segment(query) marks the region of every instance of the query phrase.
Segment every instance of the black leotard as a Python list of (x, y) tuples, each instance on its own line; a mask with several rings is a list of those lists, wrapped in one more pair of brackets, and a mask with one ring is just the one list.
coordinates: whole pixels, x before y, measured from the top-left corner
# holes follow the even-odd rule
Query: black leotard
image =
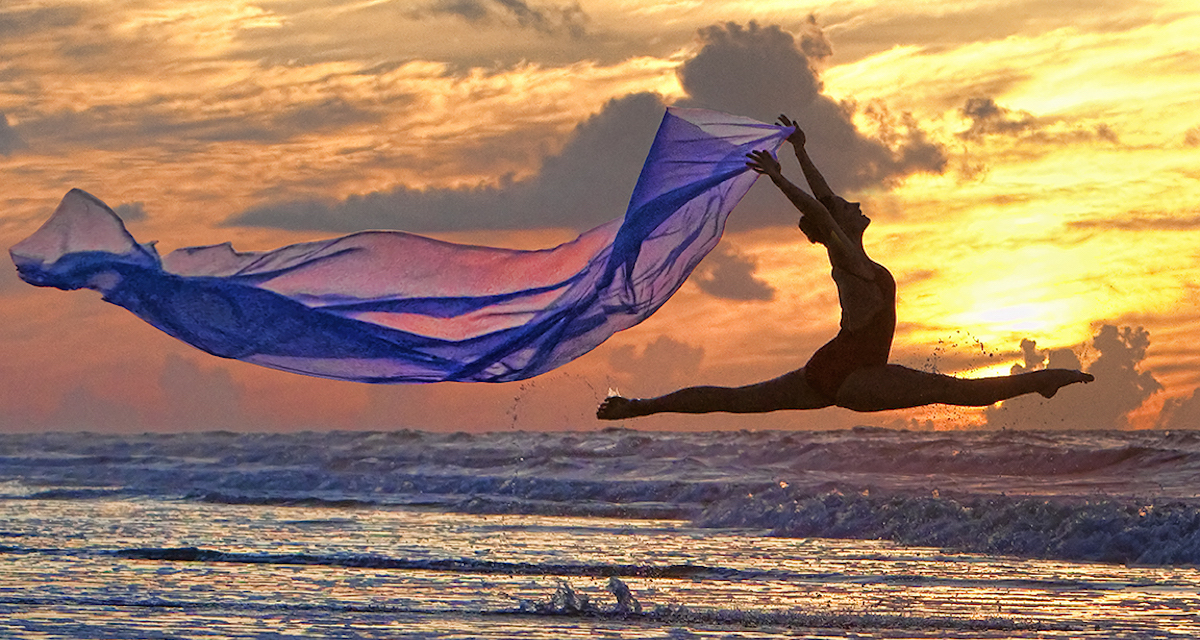
[(873, 282), (882, 298), (882, 307), (872, 315), (867, 322), (855, 329), (848, 329), (843, 317), (843, 327), (832, 340), (816, 351), (805, 366), (805, 378), (808, 384), (832, 402), (836, 401), (838, 390), (850, 374), (863, 367), (887, 365), (896, 323), (895, 297), (896, 285), (892, 275), (882, 266), (872, 262), (875, 275)]

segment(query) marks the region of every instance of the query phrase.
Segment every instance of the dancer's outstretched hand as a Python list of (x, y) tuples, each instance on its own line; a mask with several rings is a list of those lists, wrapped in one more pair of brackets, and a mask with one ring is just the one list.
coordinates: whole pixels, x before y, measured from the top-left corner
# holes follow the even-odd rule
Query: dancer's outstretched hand
[(779, 123), (784, 126), (795, 128), (794, 132), (786, 139), (796, 147), (803, 147), (806, 143), (806, 135), (801, 129), (796, 121), (792, 120), (782, 113), (779, 117)]
[(746, 164), (747, 167), (760, 174), (766, 175), (773, 178), (777, 177), (781, 177), (781, 165), (770, 153), (765, 150), (756, 150), (745, 155), (750, 159)]

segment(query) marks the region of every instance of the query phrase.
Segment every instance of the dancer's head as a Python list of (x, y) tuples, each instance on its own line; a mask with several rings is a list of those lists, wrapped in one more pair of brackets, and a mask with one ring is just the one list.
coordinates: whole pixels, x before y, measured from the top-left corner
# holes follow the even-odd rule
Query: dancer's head
[[(819, 199), (830, 213), (835, 222), (852, 241), (861, 243), (863, 235), (871, 220), (862, 213), (860, 203), (847, 201), (839, 196), (834, 196)], [(826, 239), (822, 229), (813, 224), (809, 219), (802, 217), (799, 226), (809, 240), (814, 243), (826, 244)]]

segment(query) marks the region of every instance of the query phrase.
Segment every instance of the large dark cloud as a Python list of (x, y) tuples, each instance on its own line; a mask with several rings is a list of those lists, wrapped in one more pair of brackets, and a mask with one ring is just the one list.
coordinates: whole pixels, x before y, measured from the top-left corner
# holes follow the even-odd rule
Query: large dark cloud
[[(1140, 368), (1150, 342), (1148, 332), (1141, 328), (1104, 325), (1093, 339), (1092, 345), (1100, 354), (1086, 370), (1097, 378), (1093, 383), (1064, 388), (1052, 399), (1047, 400), (1035, 395), (1021, 396), (986, 410), (987, 425), (993, 428), (1028, 429), (1121, 429), (1129, 426), (1127, 415), (1162, 388), (1151, 373)], [(1013, 366), (1013, 374), (1045, 368), (1082, 369), (1080, 360), (1071, 349), (1038, 350), (1035, 341), (1025, 340), (1021, 344), (1026, 364)]]
[[(923, 171), (942, 172), (947, 160), (940, 147), (929, 142), (910, 119), (901, 118), (906, 127), (890, 127), (886, 131), (892, 142), (891, 149), (881, 141), (864, 136), (853, 126), (854, 105), (840, 103), (821, 93), (823, 87), (809, 60), (790, 34), (775, 26), (761, 27), (753, 23), (746, 27), (732, 23), (701, 30), (704, 46), (696, 56), (682, 65), (679, 76), (688, 97), (685, 104), (745, 115), (772, 122), (778, 114), (785, 113), (796, 120), (807, 135), (809, 149), (831, 187), (838, 191), (850, 191), (880, 185), (906, 174)], [(815, 23), (809, 22), (810, 29), (802, 43), (819, 54), (826, 55), (814, 35)]]
[[(466, 189), (398, 189), (355, 196), (333, 203), (309, 200), (269, 203), (230, 217), (227, 225), (341, 231), (388, 228), (422, 231), (543, 227), (587, 228), (622, 215), (664, 109), (657, 95), (641, 94), (610, 102), (601, 112), (579, 126), (563, 152), (545, 159), (541, 172), (530, 180)], [(880, 185), (910, 172), (942, 170), (946, 160), (939, 147), (929, 142), (910, 119), (888, 132), (889, 144), (863, 136), (852, 125), (853, 106), (840, 104), (821, 94), (821, 84), (795, 38), (779, 28), (729, 24), (701, 30), (702, 49), (678, 71), (689, 98), (681, 104), (717, 109), (770, 121), (783, 111), (792, 115), (807, 129), (811, 148), (833, 188), (845, 191)], [(765, 195), (757, 188), (735, 216), (735, 228), (781, 224), (778, 194)], [(818, 30), (806, 35), (807, 46), (823, 56)]]
[(821, 85), (803, 52), (797, 47), (793, 36), (777, 26), (761, 27), (752, 22), (746, 27), (733, 23), (709, 27), (699, 31), (703, 46), (695, 57), (685, 62), (679, 70), (680, 81), (690, 97), (685, 104), (715, 109), (771, 121), (781, 112), (795, 113), (795, 117), (801, 118), (809, 106), (820, 99)]
[(342, 231), (382, 228), (403, 229), (409, 231), (435, 231), (461, 229), (507, 229), (537, 227), (589, 228), (623, 214), (663, 112), (663, 104), (655, 94), (637, 94), (610, 102), (601, 112), (578, 126), (573, 137), (561, 153), (547, 159), (539, 175), (527, 181), (481, 186), (470, 189), (435, 189), (419, 190), (399, 187), (388, 192), (374, 192), (330, 204), (311, 200), (265, 205), (230, 218), (226, 225)]

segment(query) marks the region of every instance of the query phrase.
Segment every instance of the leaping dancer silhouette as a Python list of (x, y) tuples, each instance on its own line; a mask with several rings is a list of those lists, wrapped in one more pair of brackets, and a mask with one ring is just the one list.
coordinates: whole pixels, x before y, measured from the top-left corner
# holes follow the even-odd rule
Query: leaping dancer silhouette
[(857, 203), (846, 201), (833, 192), (805, 150), (806, 135), (788, 116), (779, 116), (781, 125), (797, 127), (789, 138), (813, 196), (783, 177), (779, 162), (765, 150), (748, 153), (748, 167), (771, 180), (801, 213), (799, 227), (811, 242), (823, 245), (827, 250), (841, 306), (840, 332), (829, 342), (816, 351), (804, 367), (763, 382), (740, 387), (699, 386), (684, 388), (656, 398), (632, 399), (616, 396), (605, 399), (596, 413), (599, 419), (616, 420), (666, 412), (685, 413), (757, 413), (781, 410), (805, 410), (836, 406), (860, 412), (874, 412), (937, 404), (983, 406), (1033, 392), (1049, 398), (1067, 384), (1092, 382), (1094, 376), (1071, 369), (1047, 369), (1005, 376), (968, 379), (917, 370), (887, 362), (896, 324), (895, 282), (888, 270), (868, 257), (863, 245), (863, 235), (870, 222)]

